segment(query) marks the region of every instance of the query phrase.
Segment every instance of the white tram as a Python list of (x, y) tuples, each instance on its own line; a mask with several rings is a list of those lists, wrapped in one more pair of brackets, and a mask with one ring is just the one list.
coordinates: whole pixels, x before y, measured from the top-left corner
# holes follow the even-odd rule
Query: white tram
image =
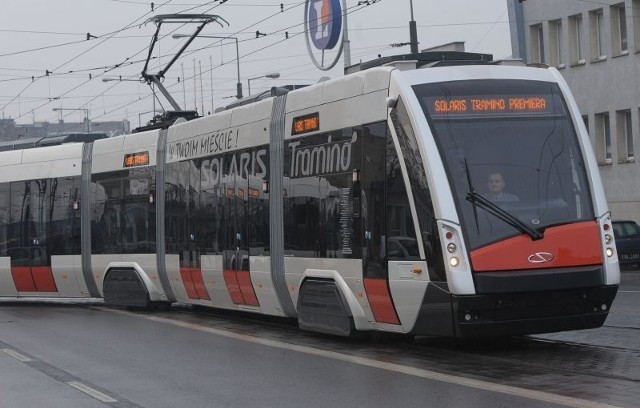
[[(407, 334), (464, 337), (536, 333), (602, 326), (618, 288), (620, 274), (608, 209), (589, 138), (569, 89), (556, 69), (503, 66), (496, 64), (450, 64), (407, 70), (407, 61), (398, 66), (377, 67), (164, 128), (82, 144), (0, 152), (0, 297), (103, 297), (108, 305), (145, 306), (178, 302), (294, 318), (303, 329), (342, 335), (375, 330)], [(505, 199), (499, 200), (486, 180), (499, 173)]]

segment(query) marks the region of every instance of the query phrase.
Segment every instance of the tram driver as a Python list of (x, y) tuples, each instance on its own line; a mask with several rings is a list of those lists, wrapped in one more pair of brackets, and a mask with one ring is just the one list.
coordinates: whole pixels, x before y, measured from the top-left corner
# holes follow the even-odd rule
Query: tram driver
[(483, 195), (491, 201), (498, 202), (514, 202), (519, 201), (519, 197), (517, 195), (509, 193), (505, 191), (506, 183), (503, 176), (500, 172), (496, 171), (489, 174), (487, 180), (487, 192)]

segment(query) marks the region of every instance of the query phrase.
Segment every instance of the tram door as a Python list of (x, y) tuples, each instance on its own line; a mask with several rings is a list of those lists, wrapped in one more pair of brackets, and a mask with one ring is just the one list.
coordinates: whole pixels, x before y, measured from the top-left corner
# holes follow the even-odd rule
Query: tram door
[(223, 200), (225, 201), (224, 211), (225, 215), (226, 247), (223, 253), (223, 273), (226, 285), (234, 304), (241, 305), (260, 306), (251, 281), (250, 272), (248, 230), (249, 232), (248, 222), (249, 184), (247, 179), (237, 176), (230, 176), (225, 188)]
[(51, 195), (51, 180), (47, 179), (24, 181), (11, 183), (11, 213), (10, 234), (11, 240), (7, 250), (11, 260), (11, 270), (17, 292), (57, 292), (57, 288), (54, 280), (50, 263), (50, 255), (48, 249), (52, 243), (48, 242), (53, 202)]
[(362, 207), (363, 235), (363, 275), (366, 293), (375, 319), (379, 323), (400, 324), (390, 295), (388, 281), (389, 275), (387, 266), (386, 199), (386, 165), (388, 148), (393, 149), (393, 144), (387, 134), (386, 123), (379, 123), (363, 127), (363, 155), (361, 177), (362, 191), (361, 195)]

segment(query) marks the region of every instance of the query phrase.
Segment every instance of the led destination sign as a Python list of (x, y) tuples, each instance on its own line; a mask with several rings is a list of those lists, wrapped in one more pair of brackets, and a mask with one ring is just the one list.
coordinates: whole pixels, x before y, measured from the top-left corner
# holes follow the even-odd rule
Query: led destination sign
[(149, 165), (149, 151), (139, 152), (135, 153), (125, 154), (123, 164), (124, 168), (140, 166)]
[(489, 97), (481, 96), (477, 97), (471, 96), (466, 97), (444, 98), (429, 98), (428, 107), (431, 115), (457, 115), (480, 114), (544, 113), (552, 112), (550, 100), (545, 96), (493, 96)]
[(311, 132), (316, 131), (320, 129), (319, 120), (319, 113), (314, 113), (294, 118), (292, 126), (292, 135), (297, 135)]

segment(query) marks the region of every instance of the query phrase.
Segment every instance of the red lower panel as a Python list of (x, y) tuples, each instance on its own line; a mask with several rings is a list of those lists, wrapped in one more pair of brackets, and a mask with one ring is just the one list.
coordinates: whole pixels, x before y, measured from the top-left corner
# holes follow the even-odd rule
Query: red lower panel
[(391, 299), (386, 279), (365, 278), (364, 283), (366, 294), (376, 322), (383, 323), (394, 324), (399, 325), (400, 323)]
[(27, 266), (13, 267), (12, 265), (11, 271), (15, 286), (18, 292), (33, 292), (37, 291), (34, 281), (31, 274), (31, 268)]
[(191, 272), (191, 268), (187, 268), (181, 267), (180, 269), (180, 273), (182, 280), (184, 286), (187, 293), (187, 296), (191, 299), (199, 299), (198, 293), (196, 289), (193, 281)]
[(533, 241), (530, 237), (523, 235), (495, 243), (471, 252), (471, 262), (475, 272), (509, 270), (594, 265), (601, 264), (603, 260), (599, 225), (594, 221), (590, 221), (546, 228), (543, 239)]
[(255, 306), (260, 306), (254, 290), (251, 280), (249, 271), (237, 271), (236, 276), (239, 284), (240, 290), (244, 298), (246, 305)]
[(245, 304), (245, 302), (241, 291), (239, 285), (235, 270), (224, 270), (223, 274), (228, 291), (232, 300), (234, 304)]
[(50, 266), (32, 266), (31, 269), (31, 273), (37, 292), (57, 292), (57, 288), (53, 277), (52, 270)]
[(191, 268), (191, 274), (192, 280), (199, 299), (210, 300), (209, 296), (204, 283), (202, 272), (200, 268)]

